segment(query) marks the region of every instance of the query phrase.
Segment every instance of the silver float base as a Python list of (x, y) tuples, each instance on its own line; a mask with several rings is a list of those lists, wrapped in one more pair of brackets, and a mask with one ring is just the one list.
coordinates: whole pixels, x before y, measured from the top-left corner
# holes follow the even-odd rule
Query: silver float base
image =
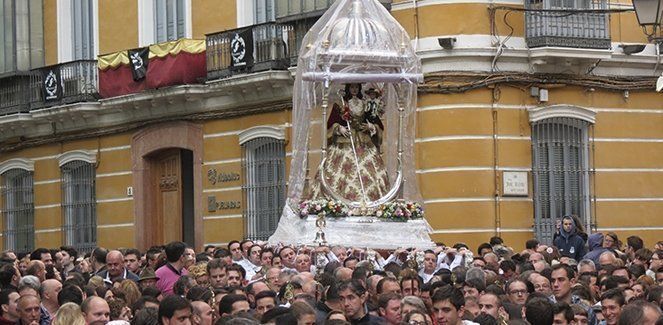
[[(435, 246), (430, 237), (431, 227), (425, 219), (412, 220), (404, 222), (387, 221), (373, 217), (354, 216), (343, 218), (326, 218), (326, 228), (323, 229), (328, 245), (340, 245), (348, 247), (383, 249), (395, 249), (401, 247), (431, 248)], [(315, 214), (303, 219), (286, 205), (277, 229), (269, 239), (269, 244), (274, 245), (280, 243), (298, 245), (318, 245), (314, 242), (317, 230)]]

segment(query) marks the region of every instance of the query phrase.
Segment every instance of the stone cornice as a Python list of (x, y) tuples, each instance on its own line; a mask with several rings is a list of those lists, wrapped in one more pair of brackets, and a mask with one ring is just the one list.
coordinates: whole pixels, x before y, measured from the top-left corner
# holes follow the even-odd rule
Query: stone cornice
[(292, 87), (294, 79), (290, 71), (267, 71), (212, 81), (206, 84), (177, 86), (151, 90), (139, 93), (105, 99), (99, 101), (57, 106), (25, 113), (0, 117), (0, 152), (5, 145), (15, 147), (12, 143), (21, 142), (27, 139), (43, 137), (56, 137), (62, 134), (88, 133), (124, 125), (148, 124), (154, 121), (184, 118), (199, 115), (214, 115), (219, 114), (229, 116), (243, 115), (247, 107), (258, 107), (269, 110), (269, 106), (277, 103), (290, 102), (292, 97)]

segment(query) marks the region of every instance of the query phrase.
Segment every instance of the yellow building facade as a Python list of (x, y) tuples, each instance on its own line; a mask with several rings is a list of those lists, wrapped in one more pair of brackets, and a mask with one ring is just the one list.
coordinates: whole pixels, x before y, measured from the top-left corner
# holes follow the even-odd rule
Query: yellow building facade
[[(67, 244), (142, 248), (174, 239), (184, 240), (199, 248), (206, 244), (220, 245), (241, 237), (262, 238), (277, 224), (259, 221), (267, 214), (279, 214), (264, 207), (277, 199), (260, 196), (269, 191), (284, 199), (291, 149), (291, 111), (297, 40), (332, 1), (252, 0), (89, 0), (82, 9), (67, 1), (43, 0), (29, 8), (41, 11), (43, 35), (35, 35), (35, 47), (43, 49), (43, 57), (27, 69), (9, 66), (0, 80), (0, 93), (10, 94), (22, 72), (120, 52), (178, 38), (207, 39), (205, 80), (121, 95), (41, 105), (33, 100), (17, 104), (0, 103), (0, 173), (2, 177), (3, 247), (21, 250)], [(637, 234), (650, 246), (663, 237), (663, 95), (654, 91), (656, 60), (652, 43), (638, 53), (627, 55), (620, 45), (647, 44), (629, 2), (604, 4), (596, 19), (596, 9), (579, 6), (562, 9), (566, 15), (583, 17), (584, 35), (565, 34), (558, 28), (575, 22), (559, 20), (533, 24), (537, 13), (557, 7), (538, 8), (518, 0), (398, 0), (385, 2), (393, 15), (409, 33), (421, 60), (426, 81), (419, 88), (415, 150), (418, 181), (434, 241), (447, 243), (463, 242), (475, 247), (497, 234), (513, 247), (522, 248), (527, 239), (549, 240), (556, 219), (565, 214), (577, 214), (590, 232), (614, 231), (622, 239)], [(261, 62), (257, 31), (264, 24), (290, 38), (284, 41), (287, 52), (266, 69), (232, 70), (220, 34), (242, 27), (254, 31), (256, 67)], [(84, 11), (90, 19), (82, 26), (90, 41), (77, 48), (79, 24), (73, 22)], [(272, 181), (261, 179), (261, 161), (273, 167)], [(86, 174), (71, 166), (71, 162), (83, 162)], [(12, 183), (12, 172), (30, 177)], [(86, 48), (94, 57), (78, 56), (79, 48)], [(34, 235), (18, 232), (19, 224)], [(268, 182), (273, 192), (258, 188)], [(18, 221), (28, 215), (33, 225)], [(16, 17), (15, 29), (20, 30), (21, 17)], [(279, 42), (266, 46), (283, 50)], [(541, 24), (553, 27), (536, 31)]]

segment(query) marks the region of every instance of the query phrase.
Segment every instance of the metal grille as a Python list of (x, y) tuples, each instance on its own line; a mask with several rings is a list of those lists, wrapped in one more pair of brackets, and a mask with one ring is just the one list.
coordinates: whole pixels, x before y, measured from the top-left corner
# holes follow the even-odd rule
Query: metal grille
[(154, 0), (155, 39), (157, 43), (162, 42), (176, 40), (185, 36), (185, 19), (184, 0)]
[(207, 35), (206, 38), (207, 77), (209, 80), (227, 77), (237, 73), (246, 73), (263, 71), (275, 69), (285, 70), (289, 67), (289, 59), (288, 50), (286, 42), (292, 29), (288, 26), (274, 23), (267, 23), (250, 26), (253, 36), (253, 44), (246, 44), (253, 47), (253, 64), (240, 67), (233, 67), (232, 64), (230, 43), (235, 34), (238, 30), (242, 30), (243, 28), (226, 31)]
[(5, 249), (9, 249), (19, 252), (31, 252), (34, 248), (34, 204), (33, 181), (33, 172), (21, 169), (10, 169), (2, 175), (2, 192), (3, 204), (2, 215), (4, 223), (3, 234)]
[(590, 219), (589, 196), (588, 122), (572, 118), (550, 118), (533, 124), (532, 134), (535, 223), (535, 230), (538, 240), (548, 244), (552, 243), (556, 220), (565, 215), (575, 214), (585, 223), (585, 229), (589, 230), (588, 224)]
[(62, 166), (62, 203), (64, 219), (63, 228), (66, 245), (74, 246), (78, 250), (84, 252), (90, 251), (96, 247), (96, 217), (95, 184), (95, 170), (93, 164), (82, 161), (72, 161)]
[(244, 183), (243, 190), (245, 206), (244, 211), (244, 217), (246, 237), (255, 240), (266, 240), (276, 229), (285, 201), (285, 144), (283, 140), (266, 137), (261, 137), (247, 142), (243, 144), (242, 168), (244, 172)]
[(7, 76), (3, 78), (0, 78), (0, 116), (21, 113), (25, 113), (29, 112), (29, 104), (31, 96), (30, 87), (31, 75), (34, 75), (34, 72), (29, 72), (25, 73), (18, 73), (12, 76)]
[[(528, 0), (525, 7), (532, 10), (526, 12), (526, 40), (528, 47), (555, 46), (565, 47), (584, 48), (609, 49), (611, 45), (609, 22), (609, 15), (605, 13), (578, 11), (582, 9), (602, 10), (607, 9), (607, 0)], [(545, 10), (561, 10), (551, 12)]]
[[(96, 60), (81, 60), (58, 64), (63, 86), (63, 91), (62, 98), (57, 100), (45, 101), (42, 89), (43, 85), (43, 73), (32, 73), (30, 83), (31, 109), (39, 109), (45, 107), (57, 105), (62, 105), (79, 102), (92, 101), (97, 101), (99, 97), (98, 92), (98, 69)], [(44, 68), (49, 69), (50, 67)]]

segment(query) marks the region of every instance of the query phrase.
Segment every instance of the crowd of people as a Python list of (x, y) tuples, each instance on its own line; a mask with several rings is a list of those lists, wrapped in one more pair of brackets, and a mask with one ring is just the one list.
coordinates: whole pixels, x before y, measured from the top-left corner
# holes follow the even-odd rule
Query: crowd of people
[(173, 242), (141, 252), (135, 249), (109, 250), (99, 247), (84, 255), (67, 246), (56, 249), (39, 248), (26, 255), (4, 250), (0, 256), (0, 324), (70, 325), (85, 324), (292, 324), (305, 325), (386, 324), (390, 325), (499, 324), (662, 324), (663, 286), (663, 242), (659, 242), (651, 249), (644, 247), (641, 237), (630, 236), (623, 245), (615, 233), (585, 235), (570, 218), (563, 220), (552, 246), (544, 245), (533, 239), (526, 242), (524, 251), (516, 252), (498, 236), (474, 249), (458, 242), (449, 247), (441, 243), (430, 249), (373, 250), (338, 246), (272, 246), (252, 240), (234, 241), (223, 247), (207, 246), (200, 252), (182, 242)]

